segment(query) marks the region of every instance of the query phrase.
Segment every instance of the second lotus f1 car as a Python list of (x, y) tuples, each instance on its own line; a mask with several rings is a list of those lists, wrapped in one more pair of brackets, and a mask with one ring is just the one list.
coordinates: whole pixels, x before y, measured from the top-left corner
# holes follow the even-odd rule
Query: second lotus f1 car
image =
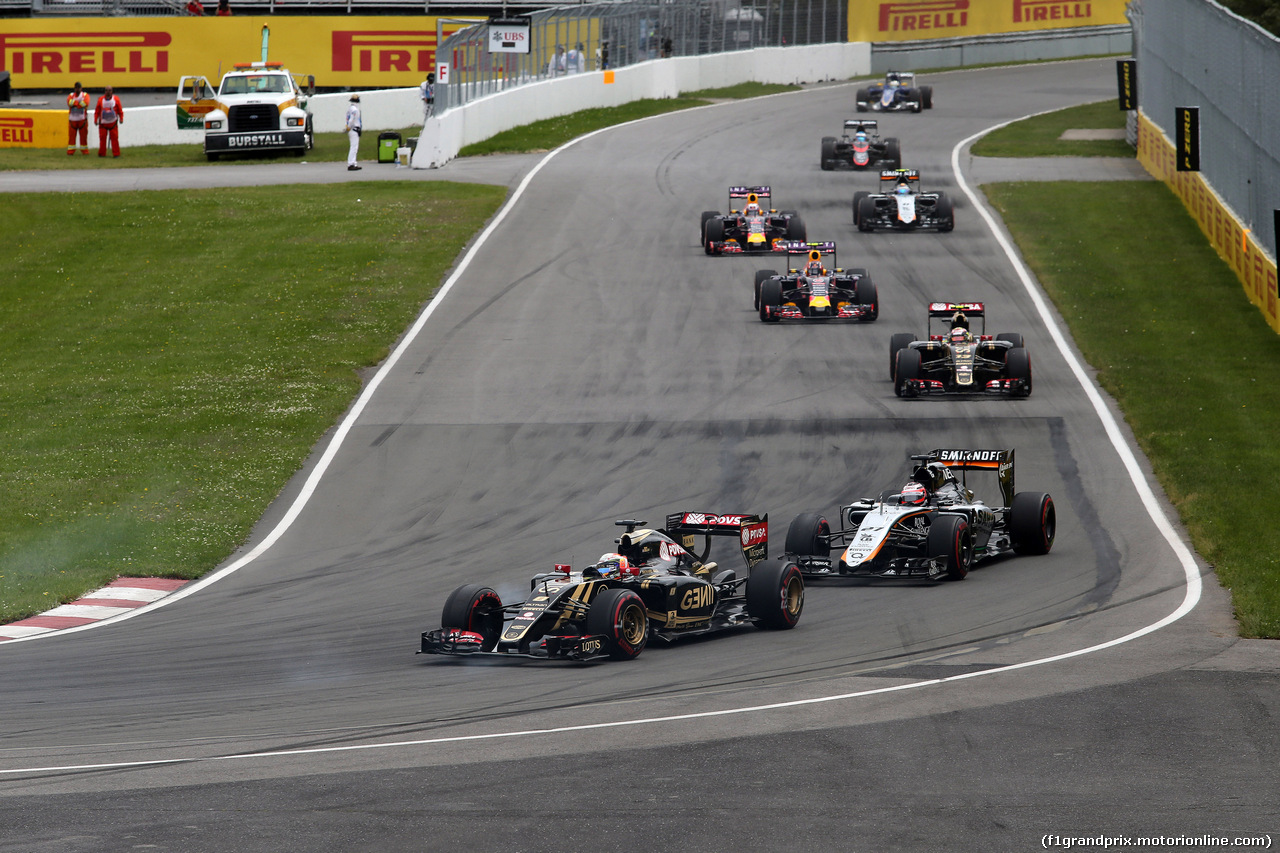
[[(905, 397), (949, 393), (989, 393), (1020, 397), (1030, 396), (1032, 389), (1031, 360), (1020, 333), (985, 334), (985, 304), (980, 302), (933, 302), (928, 305), (927, 336), (918, 341), (913, 333), (895, 333), (890, 340), (890, 368), (896, 395)], [(975, 334), (970, 328), (973, 319), (980, 322)]]

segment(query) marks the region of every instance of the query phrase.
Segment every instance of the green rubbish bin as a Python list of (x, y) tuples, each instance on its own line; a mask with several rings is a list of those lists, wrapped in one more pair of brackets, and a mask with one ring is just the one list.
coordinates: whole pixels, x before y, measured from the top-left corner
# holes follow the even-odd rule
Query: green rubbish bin
[(396, 163), (396, 151), (402, 145), (400, 133), (387, 131), (379, 134), (377, 150), (377, 163)]

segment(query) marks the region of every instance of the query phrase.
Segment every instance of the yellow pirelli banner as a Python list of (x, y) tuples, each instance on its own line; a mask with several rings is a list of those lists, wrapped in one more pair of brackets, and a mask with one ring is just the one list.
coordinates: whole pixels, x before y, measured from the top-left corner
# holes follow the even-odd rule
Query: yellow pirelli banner
[(341, 17), (286, 16), (280, 17), (233, 16), (193, 18), (6, 19), (0, 27), (0, 70), (10, 71), (13, 89), (69, 89), (76, 80), (94, 92), (109, 84), (117, 88), (174, 88), (182, 74), (200, 74), (215, 82), (236, 63), (261, 60), (262, 27), (269, 26), (269, 60), (282, 62), (296, 75), (314, 75), (318, 87), (402, 87), (418, 85), (435, 66), (437, 42), (471, 23), (453, 19), (443, 22), (435, 16)]
[(1240, 222), (1198, 172), (1177, 170), (1176, 145), (1140, 111), (1138, 134), (1138, 159), (1149, 173), (1169, 186), (1182, 201), (1216, 250), (1238, 276), (1249, 299), (1261, 310), (1270, 326), (1280, 333), (1280, 308), (1277, 297), (1277, 263), (1267, 256), (1253, 237), (1250, 229)]
[[(0, 111), (0, 148), (60, 148), (66, 145), (68, 134), (68, 120), (65, 111), (4, 109)], [(91, 124), (90, 128), (96, 145), (97, 130)]]
[(848, 0), (848, 37), (850, 42), (882, 42), (955, 37), (1129, 23), (1124, 14), (1126, 0), (960, 0)]

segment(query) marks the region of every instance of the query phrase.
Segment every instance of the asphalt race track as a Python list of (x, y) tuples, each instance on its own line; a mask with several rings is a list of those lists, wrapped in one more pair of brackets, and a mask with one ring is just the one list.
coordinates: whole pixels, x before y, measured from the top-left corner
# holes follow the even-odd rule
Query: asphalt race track
[[(851, 113), (853, 86), (833, 86), (673, 114), (594, 134), (547, 161), (377, 388), (292, 524), (263, 555), (192, 595), (113, 626), (0, 647), (0, 851), (631, 850), (1040, 850), (1045, 836), (1247, 836), (1280, 832), (1280, 683), (1275, 645), (1237, 641), (1226, 597), (1210, 574), (1193, 610), (1159, 630), (1141, 633), (1193, 601), (1182, 563), (1153, 523), (1102, 423), (1004, 252), (951, 171), (956, 143), (1009, 118), (1114, 96), (1114, 62), (1098, 60), (933, 75), (936, 108), (923, 114), (881, 116), (881, 134), (901, 137), (905, 163), (957, 200), (953, 234), (858, 234), (849, 219), (852, 191), (875, 184), (870, 174), (820, 172), (817, 143)], [(1053, 494), (1060, 522), (1052, 554), (982, 563), (960, 584), (812, 582), (800, 626), (783, 634), (752, 630), (650, 649), (634, 662), (586, 666), (415, 657), (419, 632), (437, 626), (444, 597), (461, 582), (488, 581), (507, 599), (519, 598), (533, 572), (611, 551), (617, 517), (661, 522), (668, 511), (769, 512), (775, 554), (792, 516), (903, 483), (911, 454), (939, 447), (1017, 448), (1017, 487)], [(813, 239), (836, 239), (842, 266), (866, 266), (880, 289), (881, 317), (868, 325), (761, 325), (752, 307), (751, 274), (770, 260), (704, 256), (697, 242), (698, 211), (725, 206), (728, 185), (770, 183), (777, 207), (798, 209)], [(1036, 389), (1031, 399), (898, 400), (887, 376), (890, 333), (923, 330), (928, 299), (986, 300), (989, 332), (1022, 331), (1032, 354)], [(305, 488), (303, 471), (263, 521), (252, 545), (266, 537)], [(172, 170), (142, 170), (150, 187), (191, 183)], [(342, 181), (339, 164), (281, 167)], [(412, 179), (472, 175), (478, 160)], [(258, 183), (285, 179), (272, 167), (250, 167)], [(135, 189), (139, 174), (102, 173)], [(233, 169), (199, 169), (211, 185)]]

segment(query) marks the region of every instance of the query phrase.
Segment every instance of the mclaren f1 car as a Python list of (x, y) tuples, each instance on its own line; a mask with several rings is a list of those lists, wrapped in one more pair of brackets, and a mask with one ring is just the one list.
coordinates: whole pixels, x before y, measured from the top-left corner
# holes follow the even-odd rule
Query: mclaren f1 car
[(729, 214), (721, 214), (716, 211), (702, 211), (700, 233), (705, 253), (711, 255), (751, 253), (784, 252), (785, 248), (779, 244), (789, 241), (804, 241), (807, 235), (804, 223), (795, 211), (770, 208), (771, 190), (770, 186), (740, 187), (729, 188)]
[[(985, 450), (943, 449), (912, 457), (915, 464), (909, 482), (900, 490), (892, 489), (875, 498), (863, 498), (840, 507), (835, 529), (820, 512), (801, 513), (792, 521), (787, 534), (784, 559), (794, 561), (806, 576), (862, 576), (884, 578), (920, 578), (932, 581), (964, 579), (975, 562), (1007, 554), (1041, 555), (1050, 552), (1056, 535), (1056, 511), (1051, 496), (1038, 492), (1016, 492), (1014, 484), (1014, 449)], [(994, 474), (999, 488), (1000, 501), (992, 506), (977, 498), (967, 481), (971, 471)]]
[(840, 137), (823, 137), (821, 141), (820, 158), (821, 170), (844, 168), (859, 170), (878, 168), (896, 169), (902, 166), (901, 146), (898, 138), (892, 137), (881, 139), (878, 132), (878, 121), (873, 119), (853, 119), (844, 121), (844, 134)]
[[(906, 397), (951, 393), (974, 394), (979, 393), (1026, 397), (1032, 392), (1031, 361), (1021, 333), (1001, 333), (994, 336), (985, 333), (985, 304), (980, 302), (933, 302), (928, 305), (927, 333), (924, 339), (917, 339), (913, 333), (894, 333), (890, 341), (890, 369), (896, 395)], [(977, 322), (976, 332), (970, 328)]]
[(802, 265), (780, 274), (772, 270), (758, 270), (755, 276), (755, 299), (761, 321), (769, 323), (785, 320), (808, 320), (823, 321), (842, 320), (873, 321), (878, 317), (879, 305), (876, 287), (867, 271), (861, 268), (847, 270), (836, 266), (836, 245), (832, 242), (787, 243), (788, 254), (805, 256)]
[[(652, 637), (670, 640), (751, 625), (769, 629), (790, 629), (799, 622), (804, 602), (804, 582), (799, 568), (792, 562), (768, 560), (768, 516), (680, 512), (667, 516), (665, 529), (649, 529), (639, 520), (617, 521), (625, 530), (615, 541), (617, 549), (578, 571), (563, 563), (532, 578), (528, 596), (517, 604), (504, 603), (493, 588), (474, 583), (458, 587), (445, 601), (440, 628), (422, 634), (420, 653), (457, 656), (483, 655), (580, 661), (633, 659), (639, 655)], [(735, 537), (748, 570), (744, 575), (709, 560), (713, 537)], [(694, 552), (699, 536), (704, 538), (700, 552)]]

